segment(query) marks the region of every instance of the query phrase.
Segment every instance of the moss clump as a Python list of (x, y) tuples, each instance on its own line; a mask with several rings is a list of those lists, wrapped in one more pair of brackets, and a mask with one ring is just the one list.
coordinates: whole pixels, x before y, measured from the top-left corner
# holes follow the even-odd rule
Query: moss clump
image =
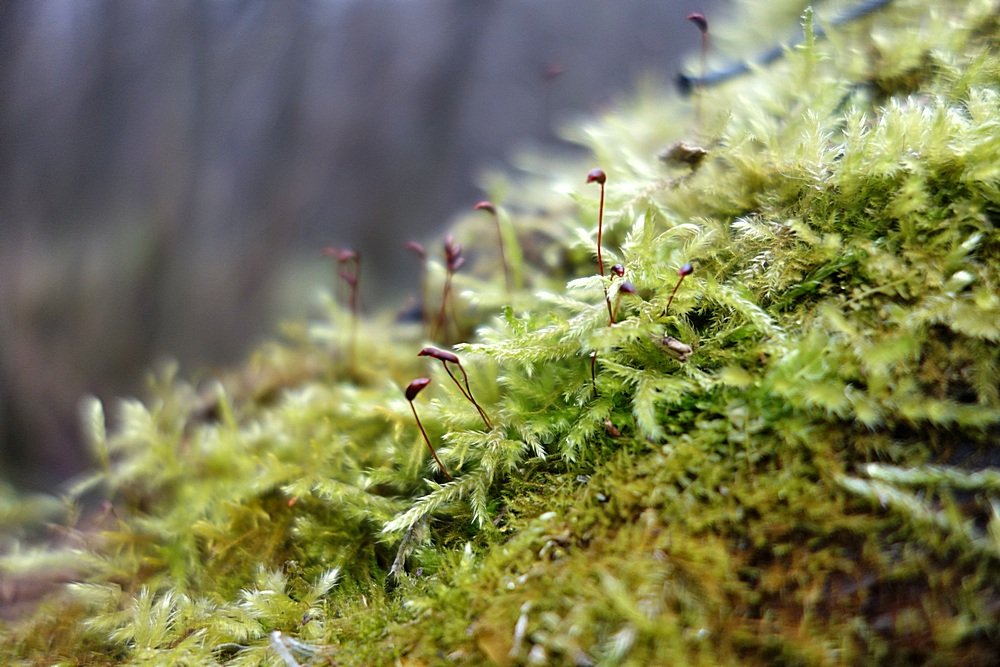
[[(57, 541), (39, 547), (32, 521), (57, 507), (4, 495), (2, 578), (8, 592), (53, 571), (67, 580), (34, 609), (4, 622), (0, 650), (6, 662), (80, 664), (849, 664), (880, 662), (996, 664), (1000, 642), (1000, 352), (1000, 58), (996, 52), (999, 7), (988, 1), (923, 3), (898, 0), (884, 10), (812, 38), (812, 15), (804, 15), (805, 39), (770, 68), (702, 92), (702, 161), (673, 171), (655, 156), (681, 136), (688, 103), (655, 89), (574, 131), (608, 175), (604, 262), (621, 263), (638, 294), (622, 294), (620, 278), (595, 276), (596, 193), (582, 183), (590, 165), (559, 165), (534, 157), (516, 188), (498, 176), (490, 187), (523, 246), (523, 285), (509, 297), (497, 254), (477, 215), (454, 229), (480, 271), (455, 275), (456, 319), (469, 336), (456, 347), (492, 429), (432, 360), (421, 359), (418, 326), (362, 321), (353, 366), (342, 363), (350, 314), (327, 300), (322, 319), (289, 329), (287, 343), (263, 347), (241, 370), (199, 389), (167, 373), (154, 382), (148, 402), (122, 401), (109, 436), (101, 404), (84, 404), (98, 468), (68, 490)], [(401, 389), (418, 374), (437, 379), (421, 396), (421, 417), (454, 481), (439, 483)], [(80, 515), (73, 508), (87, 494), (108, 501), (101, 512)], [(696, 265), (665, 312), (682, 264)], [(617, 324), (609, 327), (604, 292), (618, 307)], [(444, 267), (431, 264), (430, 280), (442, 280)]]

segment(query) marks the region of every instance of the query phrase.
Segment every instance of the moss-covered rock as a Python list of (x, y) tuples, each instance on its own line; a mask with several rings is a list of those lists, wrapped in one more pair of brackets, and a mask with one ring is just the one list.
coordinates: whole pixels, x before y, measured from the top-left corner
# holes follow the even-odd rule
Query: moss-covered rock
[[(1000, 659), (1000, 232), (1000, 65), (997, 2), (897, 0), (845, 23), (832, 20), (846, 5), (801, 18), (805, 37), (778, 60), (745, 76), (695, 90), (699, 105), (652, 85), (607, 115), (570, 128), (607, 175), (602, 259), (625, 268), (623, 276), (597, 274), (598, 185), (584, 183), (589, 167), (535, 155), (521, 159), (522, 173), (489, 179), (514, 287), (511, 291), (483, 211), (472, 213), (452, 230), (471, 262), (454, 275), (453, 302), (435, 323), (446, 265), (433, 257), (426, 267), (429, 327), (380, 317), (358, 322), (328, 296), (316, 321), (290, 326), (284, 343), (264, 346), (240, 370), (198, 387), (163, 371), (145, 402), (122, 401), (107, 432), (103, 405), (84, 401), (96, 471), (67, 490), (65, 503), (3, 495), (0, 581), (9, 600), (46, 575), (62, 579), (35, 608), (21, 607), (0, 626), (4, 664), (428, 665), (433, 664), (996, 664)], [(753, 51), (745, 25), (778, 24), (802, 7), (754, 2), (715, 38)], [(413, 402), (451, 480), (431, 460), (402, 388), (418, 375), (433, 381)], [(468, 383), (453, 364), (416, 356), (430, 327), (461, 356)], [(679, 163), (657, 157), (680, 139), (705, 155)], [(105, 501), (99, 511), (77, 511), (84, 498)], [(56, 516), (55, 538), (36, 527)]]

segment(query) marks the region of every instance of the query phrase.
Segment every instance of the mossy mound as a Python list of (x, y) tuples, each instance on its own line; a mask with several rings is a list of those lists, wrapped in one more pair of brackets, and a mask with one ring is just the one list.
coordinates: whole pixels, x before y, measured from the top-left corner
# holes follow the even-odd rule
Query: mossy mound
[[(607, 175), (603, 260), (624, 266), (624, 277), (596, 275), (597, 185), (583, 183), (591, 165), (559, 164), (534, 155), (517, 182), (492, 179), (514, 285), (508, 292), (488, 219), (478, 211), (453, 230), (472, 261), (458, 273), (445, 329), (470, 376), (466, 392), (432, 359), (418, 358), (425, 327), (384, 317), (361, 321), (354, 341), (350, 313), (328, 298), (323, 319), (289, 328), (286, 343), (264, 346), (241, 370), (199, 388), (161, 373), (147, 402), (122, 401), (109, 436), (100, 403), (84, 404), (98, 470), (68, 489), (56, 545), (36, 541), (38, 516), (53, 515), (51, 501), (3, 497), (3, 585), (10, 591), (48, 573), (70, 581), (2, 627), (4, 664), (428, 665), (433, 664), (997, 664), (1000, 660), (1000, 388), (1000, 67), (997, 2), (983, 0), (928, 3), (898, 0), (816, 38), (811, 12), (803, 17), (805, 39), (766, 69), (701, 91), (698, 107), (661, 90), (647, 90), (607, 116), (573, 128)], [(434, 381), (413, 403), (453, 480), (446, 481), (430, 458), (401, 389), (417, 375)], [(666, 165), (657, 155), (680, 138), (707, 151), (697, 164)], [(742, 26), (797, 10), (774, 1), (748, 7)], [(446, 269), (434, 259), (426, 266), (429, 292), (439, 291)], [(83, 496), (107, 501), (96, 514), (73, 510)], [(470, 389), (488, 417), (481, 417), (464, 394)], [(695, 269), (677, 288), (680, 268), (689, 261)]]

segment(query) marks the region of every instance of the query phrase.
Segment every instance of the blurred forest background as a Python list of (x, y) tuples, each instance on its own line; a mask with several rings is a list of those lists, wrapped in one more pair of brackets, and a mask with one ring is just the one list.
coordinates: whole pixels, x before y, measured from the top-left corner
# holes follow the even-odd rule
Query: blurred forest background
[[(278, 320), (301, 315), (320, 281), (332, 279), (318, 249), (327, 244), (350, 245), (364, 254), (365, 305), (393, 304), (413, 261), (400, 244), (407, 238), (426, 239), (482, 196), (475, 183), (483, 167), (502, 164), (516, 146), (535, 145), (566, 151), (553, 129), (560, 121), (605, 107), (645, 76), (672, 80), (683, 54), (697, 53), (699, 34), (684, 18), (689, 11), (724, 11), (719, 0), (255, 0), (0, 0), (0, 480), (34, 488), (64, 479), (86, 464), (77, 429), (76, 405), (85, 392), (104, 397), (141, 393), (144, 374), (161, 358), (177, 359), (185, 371), (235, 363), (254, 341), (273, 334)], [(581, 174), (592, 167), (582, 155)]]

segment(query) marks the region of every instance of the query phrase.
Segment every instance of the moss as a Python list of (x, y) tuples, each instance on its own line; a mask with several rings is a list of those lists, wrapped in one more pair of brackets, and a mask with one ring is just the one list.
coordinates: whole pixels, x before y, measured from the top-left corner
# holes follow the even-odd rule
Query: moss
[[(415, 356), (424, 343), (419, 327), (378, 318), (360, 323), (354, 363), (345, 363), (351, 314), (326, 296), (317, 320), (289, 326), (285, 343), (265, 345), (240, 369), (199, 387), (163, 371), (145, 401), (121, 401), (108, 432), (103, 405), (87, 400), (84, 409), (96, 470), (67, 489), (63, 504), (3, 495), (4, 538), (0, 574), (8, 592), (51, 574), (66, 579), (39, 605), (3, 622), (0, 652), (10, 664), (739, 664), (843, 664), (899, 662), (995, 664), (1000, 637), (1000, 384), (1000, 234), (1000, 65), (996, 2), (897, 2), (810, 39), (811, 14), (803, 19), (807, 37), (767, 69), (702, 90), (701, 146), (708, 152), (696, 166), (669, 167), (657, 158), (692, 122), (690, 103), (651, 85), (607, 115), (570, 128), (608, 174), (604, 261), (623, 264), (637, 295), (619, 293), (620, 280), (595, 275), (596, 192), (583, 184), (590, 165), (560, 163), (540, 155), (523, 159), (521, 175), (493, 174), (489, 193), (523, 248), (523, 286), (510, 294), (480, 213), (458, 223), (452, 232), (477, 261), (454, 277), (458, 330), (471, 333), (455, 346), (492, 429), (434, 361)], [(434, 381), (417, 399), (424, 424), (455, 481), (440, 483), (401, 389), (417, 375)], [(794, 14), (793, 2), (747, 3), (747, 11)], [(57, 522), (56, 539), (41, 540), (38, 520)], [(603, 290), (618, 306), (618, 323), (609, 327)], [(98, 513), (76, 509), (86, 497), (108, 501)], [(428, 280), (440, 287), (445, 267), (432, 261)], [(720, 41), (741, 39), (735, 25), (719, 29)], [(670, 302), (685, 262), (696, 266)]]

